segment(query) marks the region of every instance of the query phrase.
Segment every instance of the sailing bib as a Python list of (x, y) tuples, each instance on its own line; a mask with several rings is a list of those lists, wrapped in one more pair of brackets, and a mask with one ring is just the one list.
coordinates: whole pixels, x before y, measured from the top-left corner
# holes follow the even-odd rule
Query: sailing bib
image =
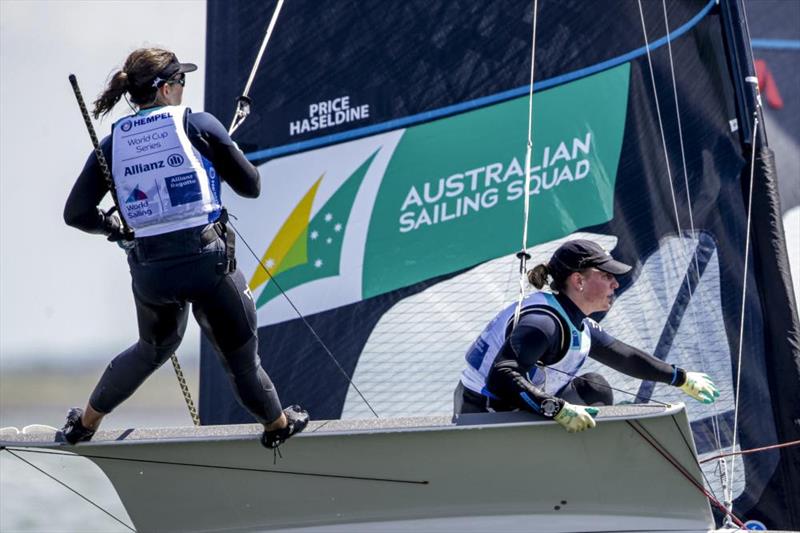
[(112, 174), (122, 214), (137, 237), (152, 236), (207, 224), (217, 219), (221, 210), (219, 179), (211, 162), (204, 158), (191, 144), (184, 128), (184, 118), (189, 110), (183, 106), (167, 106), (154, 109), (148, 113), (126, 117), (115, 123), (112, 129)]
[[(544, 368), (535, 367), (529, 371), (528, 377), (532, 384), (547, 394), (553, 396), (559, 394), (570, 381), (584, 363), (591, 347), (590, 327), (595, 323), (590, 318), (585, 318), (582, 332), (573, 326), (564, 310), (553, 295), (545, 292), (536, 292), (523, 299), (521, 314), (528, 312), (551, 313), (562, 317), (569, 326), (569, 331), (565, 331), (564, 335), (569, 335), (569, 347), (563, 357), (556, 363)], [(486, 387), (486, 379), (505, 340), (517, 305), (511, 304), (498, 314), (486, 327), (467, 352), (465, 358), (468, 364), (462, 373), (461, 380), (464, 386), (476, 393), (491, 397)]]

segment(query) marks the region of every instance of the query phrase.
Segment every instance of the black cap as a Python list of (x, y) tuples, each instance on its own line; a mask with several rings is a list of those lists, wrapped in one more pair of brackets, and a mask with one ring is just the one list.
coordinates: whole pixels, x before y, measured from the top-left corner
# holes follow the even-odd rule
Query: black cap
[(632, 267), (616, 260), (603, 248), (593, 241), (582, 239), (577, 239), (566, 242), (559, 247), (553, 255), (550, 261), (551, 268), (572, 271), (578, 271), (592, 267), (612, 274), (619, 275), (628, 273)]
[(157, 87), (162, 83), (168, 80), (177, 74), (192, 72), (197, 70), (197, 65), (190, 63), (181, 63), (173, 53), (172, 59), (168, 65), (155, 77), (152, 83), (152, 86)]

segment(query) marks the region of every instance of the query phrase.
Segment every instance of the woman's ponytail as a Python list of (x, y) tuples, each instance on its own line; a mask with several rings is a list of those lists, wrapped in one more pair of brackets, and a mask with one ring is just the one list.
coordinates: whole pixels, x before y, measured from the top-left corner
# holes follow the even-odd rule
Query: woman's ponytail
[(127, 58), (122, 68), (111, 77), (105, 89), (94, 102), (93, 116), (96, 119), (109, 113), (125, 93), (130, 93), (132, 103), (140, 105), (154, 103), (158, 89), (153, 82), (157, 75), (165, 69), (175, 57), (174, 53), (164, 49), (156, 48), (144, 48), (133, 51)]
[(109, 113), (124, 94), (129, 91), (130, 83), (127, 73), (123, 70), (119, 70), (112, 76), (105, 89), (97, 98), (94, 102), (93, 116), (96, 120), (101, 116)]
[(527, 276), (530, 283), (537, 289), (542, 289), (547, 283), (548, 276), (550, 275), (550, 270), (547, 264), (542, 263), (542, 264), (537, 265), (532, 269), (527, 272)]

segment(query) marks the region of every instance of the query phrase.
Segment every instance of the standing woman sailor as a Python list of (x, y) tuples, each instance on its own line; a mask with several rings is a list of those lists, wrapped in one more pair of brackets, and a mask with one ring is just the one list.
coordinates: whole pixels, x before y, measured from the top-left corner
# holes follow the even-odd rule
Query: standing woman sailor
[(588, 356), (632, 377), (674, 385), (702, 403), (712, 403), (720, 393), (706, 374), (684, 371), (616, 339), (602, 329), (589, 315), (610, 310), (618, 283), (615, 276), (630, 272), (631, 267), (613, 259), (610, 254), (594, 242), (580, 239), (567, 242), (560, 246), (547, 263), (538, 265), (528, 273), (529, 281), (538, 289), (543, 289), (549, 277), (551, 292), (535, 292), (524, 299), (517, 327), (512, 327), (516, 304), (508, 306), (489, 323), (467, 352), (467, 364), (455, 393), (455, 414), (522, 409), (531, 411), (555, 420), (571, 433), (594, 427), (597, 410), (593, 406), (613, 404), (613, 392), (605, 378), (599, 373), (577, 374)]
[(226, 227), (227, 215), (221, 203), (220, 180), (224, 180), (240, 195), (252, 199), (260, 195), (260, 174), (233, 142), (220, 122), (209, 113), (193, 113), (181, 104), (187, 73), (198, 69), (193, 63), (180, 63), (173, 52), (152, 48), (133, 51), (94, 103), (94, 118), (107, 114), (126, 92), (139, 111), (114, 123), (111, 135), (101, 141), (101, 148), (109, 164), (124, 222), (97, 207), (110, 189), (95, 155), (90, 155), (67, 200), (63, 216), (68, 225), (126, 244), (140, 339), (110, 362), (90, 397), (85, 410), (71, 409), (62, 433), (69, 443), (90, 440), (104, 416), (113, 411), (174, 353), (183, 338), (190, 308), (205, 334), (215, 346), (232, 381), (239, 400), (264, 427), (262, 443), (272, 449), (307, 426), (308, 414), (297, 405), (282, 409), (275, 387), (259, 362), (255, 304), (242, 274), (236, 267), (233, 235)]

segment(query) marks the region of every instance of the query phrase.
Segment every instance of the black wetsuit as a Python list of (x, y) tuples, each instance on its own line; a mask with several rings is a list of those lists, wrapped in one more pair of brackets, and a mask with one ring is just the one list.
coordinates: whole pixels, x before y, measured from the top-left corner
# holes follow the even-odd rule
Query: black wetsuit
[[(490, 409), (498, 411), (520, 409), (535, 411), (519, 394), (525, 393), (538, 404), (550, 396), (533, 385), (527, 378), (528, 373), (536, 364), (551, 365), (561, 360), (566, 350), (562, 345), (561, 326), (551, 314), (534, 312), (521, 316), (517, 325), (503, 344), (495, 359), (486, 381), (486, 387), (496, 398), (492, 399), (473, 392), (459, 385), (456, 395), (455, 413), (485, 412)], [(632, 377), (676, 385), (682, 384), (685, 380), (685, 371), (618, 340), (599, 328), (592, 327), (589, 357)], [(569, 402), (584, 405), (613, 405), (613, 392), (605, 378), (599, 373), (586, 373), (573, 380), (558, 396)], [(556, 298), (568, 316), (568, 320), (580, 330), (584, 327), (583, 319), (587, 316), (567, 297), (558, 293)]]
[[(194, 315), (203, 331), (216, 347), (231, 378), (240, 402), (262, 423), (272, 422), (280, 416), (281, 405), (273, 384), (261, 366), (258, 354), (257, 326), (255, 305), (242, 273), (227, 262), (225, 229), (218, 223), (137, 239), (128, 256), (139, 329), (139, 341), (120, 354), (109, 364), (89, 400), (91, 407), (102, 413), (109, 413), (132, 394), (150, 374), (162, 365), (179, 346), (186, 327), (190, 302)], [(187, 113), (185, 128), (191, 143), (205, 158), (212, 162), (218, 175), (243, 197), (254, 198), (260, 194), (259, 173), (233, 142), (220, 122), (209, 113)], [(90, 233), (109, 233), (109, 227), (98, 205), (109, 190), (94, 153), (88, 159), (69, 196), (64, 211), (66, 224)], [(112, 162), (111, 136), (104, 138), (101, 146), (110, 167)]]

